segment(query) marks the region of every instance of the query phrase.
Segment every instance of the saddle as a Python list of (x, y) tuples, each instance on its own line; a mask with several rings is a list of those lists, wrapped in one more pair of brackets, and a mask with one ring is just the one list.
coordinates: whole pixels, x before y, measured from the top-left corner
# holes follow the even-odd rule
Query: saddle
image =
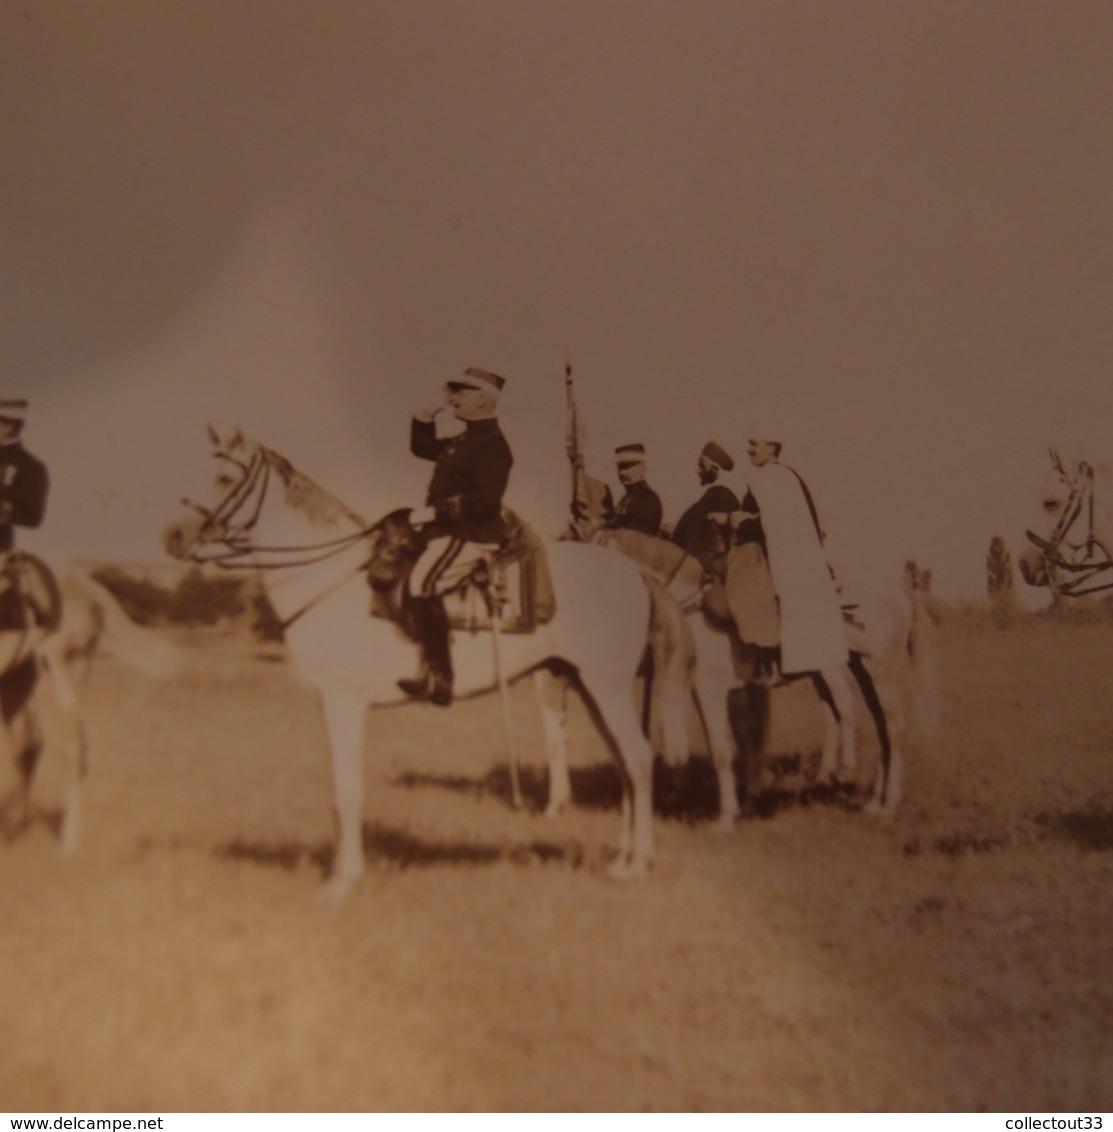
[[(504, 539), (491, 553), (479, 559), (471, 572), (458, 586), (442, 595), (451, 629), (473, 632), (492, 629), (496, 609), (501, 632), (527, 633), (549, 622), (556, 613), (555, 594), (543, 539), (510, 508), (502, 508)], [(420, 533), (409, 525), (407, 512), (394, 512), (380, 523), (381, 531), (365, 569), (372, 592), (371, 615), (395, 621), (408, 633), (407, 601), (409, 577), (424, 548)]]

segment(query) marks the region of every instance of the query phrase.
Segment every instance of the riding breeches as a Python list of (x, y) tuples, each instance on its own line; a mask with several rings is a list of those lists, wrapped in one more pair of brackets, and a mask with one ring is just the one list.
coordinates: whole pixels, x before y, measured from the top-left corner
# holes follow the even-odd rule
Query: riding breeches
[(410, 578), (410, 593), (414, 596), (431, 596), (444, 594), (458, 587), (472, 572), (477, 562), (491, 554), (496, 548), (495, 544), (485, 544), (468, 541), (454, 536), (439, 536), (431, 540), (416, 563)]

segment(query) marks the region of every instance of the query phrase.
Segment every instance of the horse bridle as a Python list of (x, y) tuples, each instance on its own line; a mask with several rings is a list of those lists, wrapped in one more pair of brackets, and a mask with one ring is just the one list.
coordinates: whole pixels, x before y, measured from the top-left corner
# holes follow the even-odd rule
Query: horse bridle
[[(251, 541), (251, 534), (260, 518), (270, 485), (271, 465), (266, 448), (259, 448), (247, 463), (224, 451), (213, 452), (213, 457), (237, 466), (243, 474), (213, 510), (187, 497), (182, 500), (183, 504), (201, 514), (202, 522), (193, 544), (223, 544), (227, 553), (199, 559), (187, 553), (183, 557), (212, 564), (224, 569), (273, 570), (316, 564), (341, 553), (375, 532), (380, 524), (360, 529), (338, 538), (318, 543), (283, 546), (258, 546)], [(235, 522), (237, 514), (250, 506), (250, 511), (242, 521)], [(271, 561), (260, 561), (260, 555), (279, 556)]]
[[(1113, 567), (1108, 550), (1096, 537), (1094, 529), (1094, 468), (1085, 461), (1080, 462), (1076, 476), (1069, 476), (1058, 457), (1053, 454), (1054, 465), (1063, 480), (1070, 482), (1070, 492), (1062, 514), (1048, 539), (1044, 539), (1029, 529), (1025, 536), (1041, 551), (1048, 574), (1052, 577), (1060, 570), (1075, 576), (1057, 587), (1061, 595), (1077, 597), (1112, 588), (1113, 583), (1081, 589), (1099, 575)], [(1081, 559), (1066, 557), (1062, 551), (1067, 535), (1081, 516), (1085, 508), (1087, 528)], [(1089, 561), (1098, 547), (1106, 557), (1104, 561)]]

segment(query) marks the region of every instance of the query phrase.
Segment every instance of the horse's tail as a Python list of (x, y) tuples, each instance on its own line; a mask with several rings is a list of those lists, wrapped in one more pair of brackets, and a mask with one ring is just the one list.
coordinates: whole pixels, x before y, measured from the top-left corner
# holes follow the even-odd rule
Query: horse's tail
[(662, 582), (649, 574), (642, 573), (650, 596), (651, 612), (648, 640), (648, 649), (652, 664), (647, 691), (649, 709), (648, 736), (652, 749), (670, 765), (684, 765), (690, 754), (688, 720), (692, 699), (696, 655), (694, 638), (688, 621), (681, 608)]
[(914, 563), (909, 563), (904, 573), (904, 588), (910, 600), (912, 612), (907, 642), (911, 676), (907, 709), (910, 736), (921, 743), (929, 741), (937, 735), (939, 727), (939, 700), (938, 665), (935, 628), (939, 621), (938, 607), (930, 590), (930, 572), (917, 569)]
[(63, 587), (65, 601), (61, 626), (49, 641), (52, 649), (67, 658), (103, 652), (154, 678), (169, 679), (181, 672), (182, 658), (180, 650), (155, 632), (133, 622), (109, 589), (86, 573), (76, 570), (66, 575)]

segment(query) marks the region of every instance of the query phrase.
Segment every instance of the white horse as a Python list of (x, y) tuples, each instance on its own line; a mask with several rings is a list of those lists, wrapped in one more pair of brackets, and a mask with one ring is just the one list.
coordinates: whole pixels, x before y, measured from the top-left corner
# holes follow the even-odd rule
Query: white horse
[(1079, 457), (1064, 458), (1052, 447), (1049, 452), (1053, 464), (1043, 483), (1040, 499), (1040, 515), (1026, 533), (1030, 544), (1019, 558), (1019, 569), (1026, 584), (1050, 589), (1054, 598), (1083, 596), (1113, 588), (1113, 474), (1105, 464), (1094, 465)]
[[(926, 738), (936, 727), (936, 674), (928, 606), (930, 579), (909, 563), (902, 582), (883, 590), (865, 588), (857, 594), (846, 625), (850, 666), (878, 735), (881, 756), (866, 809), (885, 815), (895, 814), (902, 795), (904, 745), (914, 727)], [(744, 781), (748, 798), (757, 787), (768, 720), (768, 692), (757, 687), (743, 689), (736, 673), (731, 628), (705, 614), (697, 602), (703, 567), (671, 542), (631, 531), (604, 532), (603, 540), (676, 589), (678, 599), (692, 611), (689, 620), (696, 646), (695, 701), (719, 784), (720, 827), (730, 827), (740, 813), (734, 771), (734, 740), (740, 728), (744, 736)], [(831, 783), (856, 772), (853, 750), (844, 751), (839, 722), (831, 704), (823, 699), (825, 725), (819, 779)], [(551, 743), (550, 789), (562, 795), (568, 766), (558, 743)], [(551, 723), (552, 733), (559, 739), (559, 729)]]
[(42, 598), (41, 586), (48, 581), (50, 609), (43, 624), (28, 616), (25, 627), (0, 629), (0, 745), (17, 770), (17, 787), (0, 801), (0, 834), (10, 840), (26, 830), (31, 823), (33, 784), (46, 741), (57, 749), (62, 765), (63, 796), (59, 838), (63, 850), (75, 848), (80, 830), (82, 788), (87, 769), (87, 741), (78, 692), (95, 653), (109, 654), (152, 676), (165, 679), (177, 671), (177, 650), (152, 632), (132, 623), (111, 592), (81, 569), (72, 568), (54, 589), (53, 575), (41, 568), (34, 556), (14, 556), (37, 565), (19, 567), (41, 592), (27, 591), (32, 602)]
[[(296, 470), (283, 456), (237, 433), (226, 440), (209, 430), (218, 469), (213, 507), (190, 503), (196, 513), (171, 526), (166, 547), (178, 559), (243, 565), (259, 570), (272, 605), (283, 624), (290, 658), (299, 674), (318, 691), (327, 727), (337, 833), (329, 889), (341, 896), (363, 873), (362, 827), (363, 805), (362, 756), (366, 708), (405, 701), (395, 682), (417, 668), (417, 647), (392, 621), (369, 615), (369, 589), (363, 568), (381, 532)], [(609, 872), (616, 877), (642, 876), (652, 863), (652, 750), (641, 730), (631, 691), (651, 625), (653, 598), (636, 564), (596, 547), (557, 541), (546, 546), (556, 599), (555, 617), (532, 633), (499, 634), (499, 655), (495, 655), (491, 633), (455, 634), (456, 692), (463, 697), (495, 688), (500, 672), (510, 680), (560, 660), (574, 671), (619, 762), (623, 785), (621, 845)]]
[[(630, 529), (598, 532), (591, 542), (626, 556), (668, 588), (678, 603), (671, 608), (689, 611), (685, 619), (695, 660), (691, 695), (683, 706), (656, 700), (651, 705), (650, 738), (668, 726), (674, 727), (677, 710), (686, 712), (688, 719), (681, 759), (675, 756), (676, 744), (672, 738), (656, 740), (654, 747), (672, 764), (687, 760), (693, 744), (706, 746), (718, 779), (720, 829), (731, 829), (740, 812), (734, 768), (734, 748), (727, 703), (737, 683), (730, 635), (690, 602), (699, 598), (703, 567), (671, 543)], [(567, 689), (560, 681), (552, 678), (539, 689), (548, 758), (549, 794), (547, 813), (557, 812), (572, 800), (564, 718)]]

